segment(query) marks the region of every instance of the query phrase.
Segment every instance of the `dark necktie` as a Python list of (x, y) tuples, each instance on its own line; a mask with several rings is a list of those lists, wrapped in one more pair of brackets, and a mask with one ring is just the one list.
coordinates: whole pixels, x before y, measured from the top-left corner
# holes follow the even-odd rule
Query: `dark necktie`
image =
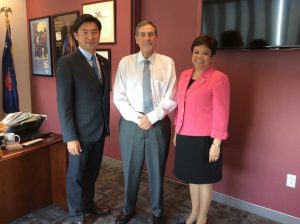
[(97, 77), (99, 81), (101, 85), (102, 83), (101, 71), (99, 69), (97, 64), (95, 55), (92, 55), (92, 66), (94, 71), (97, 76)]
[(148, 113), (152, 111), (153, 109), (152, 93), (151, 86), (151, 75), (150, 71), (149, 66), (150, 61), (148, 60), (144, 60), (143, 78), (143, 105), (144, 113)]

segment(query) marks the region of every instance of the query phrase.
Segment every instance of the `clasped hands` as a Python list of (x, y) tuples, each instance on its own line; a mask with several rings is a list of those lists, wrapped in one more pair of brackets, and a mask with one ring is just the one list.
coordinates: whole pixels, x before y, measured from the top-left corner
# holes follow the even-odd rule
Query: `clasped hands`
[(140, 118), (140, 123), (138, 124), (139, 128), (146, 130), (150, 129), (152, 126), (152, 124), (146, 115), (141, 115), (143, 116), (138, 116), (139, 120)]

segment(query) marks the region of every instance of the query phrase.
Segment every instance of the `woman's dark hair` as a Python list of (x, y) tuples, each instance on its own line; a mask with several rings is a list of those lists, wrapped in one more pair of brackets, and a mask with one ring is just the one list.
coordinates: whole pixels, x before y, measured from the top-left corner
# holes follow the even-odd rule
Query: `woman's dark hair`
[(193, 42), (191, 46), (191, 52), (193, 52), (194, 48), (195, 47), (200, 45), (204, 45), (208, 48), (209, 48), (211, 52), (211, 56), (214, 56), (216, 54), (217, 46), (217, 40), (213, 37), (209, 35), (205, 34), (202, 35), (196, 38)]
[(100, 32), (102, 28), (101, 22), (95, 17), (89, 14), (82, 14), (84, 15), (80, 15), (75, 21), (73, 25), (73, 32), (77, 33), (79, 28), (83, 23), (88, 22), (92, 22), (96, 24)]

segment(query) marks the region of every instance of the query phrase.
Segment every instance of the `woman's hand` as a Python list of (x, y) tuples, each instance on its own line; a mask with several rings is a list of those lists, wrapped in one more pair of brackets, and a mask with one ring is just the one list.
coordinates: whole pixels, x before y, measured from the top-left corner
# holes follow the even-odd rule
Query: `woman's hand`
[(214, 139), (214, 141), (211, 146), (210, 148), (209, 155), (209, 162), (215, 162), (219, 159), (220, 155), (221, 145), (221, 140), (219, 139)]
[(173, 142), (174, 146), (176, 146), (176, 132), (174, 133)]

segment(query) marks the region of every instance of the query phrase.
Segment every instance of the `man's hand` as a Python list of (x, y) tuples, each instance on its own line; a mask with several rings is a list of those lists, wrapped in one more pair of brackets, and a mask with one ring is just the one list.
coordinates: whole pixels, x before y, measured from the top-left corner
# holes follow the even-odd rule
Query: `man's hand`
[(140, 119), (141, 119), (139, 125), (138, 124), (139, 128), (146, 130), (150, 129), (152, 126), (152, 124), (146, 115), (142, 115), (142, 116), (137, 117)]
[(67, 148), (70, 154), (75, 155), (79, 155), (82, 150), (81, 149), (80, 142), (78, 140), (75, 140), (67, 142)]

